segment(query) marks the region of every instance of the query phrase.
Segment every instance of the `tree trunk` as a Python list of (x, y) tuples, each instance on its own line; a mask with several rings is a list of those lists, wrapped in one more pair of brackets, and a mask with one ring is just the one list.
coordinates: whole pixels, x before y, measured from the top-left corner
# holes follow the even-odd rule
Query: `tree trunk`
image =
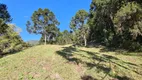
[(87, 40), (85, 34), (84, 36), (84, 45), (86, 48), (87, 44)]
[(46, 46), (47, 38), (46, 33), (44, 36), (45, 38), (45, 44)]
[(50, 40), (51, 34), (49, 34), (48, 37), (48, 43)]

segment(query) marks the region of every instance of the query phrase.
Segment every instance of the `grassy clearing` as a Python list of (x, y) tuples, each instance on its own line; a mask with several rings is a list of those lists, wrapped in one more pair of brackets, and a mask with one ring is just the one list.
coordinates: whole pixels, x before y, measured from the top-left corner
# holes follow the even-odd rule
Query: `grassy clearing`
[(101, 48), (86, 48), (80, 47), (82, 48), (76, 48), (69, 46), (68, 46), (46, 45), (48, 46), (36, 46), (9, 56), (4, 57), (0, 59), (0, 80), (84, 80), (88, 78), (94, 78), (94, 80), (110, 80), (114, 78), (116, 78), (120, 80), (132, 80), (130, 79), (138, 80), (142, 79), (142, 56), (138, 56), (120, 55), (115, 53), (117, 52), (107, 52), (101, 51)]

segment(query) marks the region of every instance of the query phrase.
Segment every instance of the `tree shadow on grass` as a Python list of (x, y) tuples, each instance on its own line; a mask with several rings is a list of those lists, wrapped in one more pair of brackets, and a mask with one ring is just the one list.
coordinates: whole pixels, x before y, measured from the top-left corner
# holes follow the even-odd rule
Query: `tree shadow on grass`
[(0, 52), (0, 59), (7, 56), (19, 53), (19, 52), (23, 52), (25, 50), (29, 48), (33, 48), (31, 47), (30, 47), (23, 49), (19, 50), (15, 51), (17, 50), (13, 51), (15, 50), (5, 53)]
[(80, 78), (83, 80), (99, 80), (92, 77), (92, 76), (85, 75)]
[[(57, 55), (58, 54), (70, 62), (74, 62), (78, 65), (79, 63), (84, 64), (90, 69), (91, 69), (95, 67), (96, 68), (98, 72), (102, 72), (106, 74), (105, 75), (103, 78), (102, 76), (102, 80), (105, 80), (106, 76), (114, 77), (115, 76), (113, 76), (109, 73), (112, 71), (112, 67), (111, 64), (116, 65), (125, 69), (128, 70), (132, 71), (140, 75), (142, 75), (136, 71), (129, 68), (120, 63), (119, 62), (119, 61), (124, 63), (125, 64), (133, 66), (137, 66), (137, 65), (132, 63), (123, 61), (118, 58), (114, 56), (103, 54), (100, 55), (100, 53), (93, 52), (82, 50), (77, 49), (71, 46), (67, 47), (63, 47), (63, 50), (59, 51), (57, 51)], [(93, 59), (91, 60), (97, 61), (97, 63), (95, 62), (88, 62), (83, 60), (79, 58), (74, 57), (74, 55), (78, 55), (82, 57), (84, 57), (88, 59)], [(90, 56), (91, 57), (87, 58), (89, 57), (82, 54), (78, 54), (74, 52), (84, 52)], [(122, 77), (115, 77), (117, 78), (121, 80), (120, 78)], [(106, 63), (108, 63), (108, 66), (106, 66)], [(95, 79), (89, 79), (92, 80), (97, 80)], [(100, 63), (105, 63), (105, 65), (103, 64)], [(84, 78), (81, 80), (85, 80)], [(90, 78), (90, 77), (91, 76), (87, 77)]]
[(114, 77), (119, 80), (135, 80), (133, 79), (132, 79), (126, 76), (121, 76), (123, 77), (119, 76)]
[(119, 55), (119, 54), (123, 55), (134, 56), (142, 56), (142, 52), (132, 52), (127, 50), (114, 48), (104, 47), (100, 49), (100, 52), (115, 52), (115, 54)]
[(58, 51), (56, 52), (64, 58), (68, 60), (68, 61), (75, 62), (78, 64), (80, 61), (79, 59), (75, 58), (73, 58), (73, 52), (77, 52), (77, 49), (71, 46), (67, 47), (61, 47), (64, 48), (62, 51)]
[[(137, 64), (129, 63), (131, 62), (126, 62), (122, 60), (121, 60), (116, 57), (109, 55), (103, 54), (100, 56), (97, 55), (93, 53), (88, 51), (83, 51), (91, 55), (92, 56), (94, 57), (91, 57), (95, 60), (98, 60), (100, 64), (100, 62), (102, 62), (111, 63), (123, 68), (133, 72), (137, 74), (142, 75), (142, 73), (139, 72), (133, 69), (129, 68), (130, 66), (137, 67), (139, 66)], [(124, 63), (125, 64), (129, 66), (129, 67), (123, 65)], [(121, 62), (121, 63), (120, 64), (120, 62)], [(122, 63), (123, 63), (123, 64), (122, 64)]]
[(4, 53), (0, 53), (0, 59), (7, 56), (15, 54), (19, 52), (22, 52), (20, 51), (13, 51), (15, 52)]

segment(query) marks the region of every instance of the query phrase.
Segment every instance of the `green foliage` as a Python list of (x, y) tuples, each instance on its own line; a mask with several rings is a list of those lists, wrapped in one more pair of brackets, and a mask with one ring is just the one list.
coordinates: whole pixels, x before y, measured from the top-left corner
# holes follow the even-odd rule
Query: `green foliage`
[(83, 41), (85, 47), (87, 44), (87, 36), (89, 31), (89, 27), (86, 23), (88, 18), (88, 13), (84, 10), (79, 10), (76, 14), (72, 19), (70, 23), (70, 27), (74, 32), (76, 36), (76, 43), (82, 44)]
[(21, 30), (19, 28), (12, 24), (7, 24), (7, 23), (12, 21), (11, 17), (8, 11), (7, 10), (7, 6), (4, 4), (0, 4), (0, 55), (3, 54), (11, 52), (18, 51), (22, 49), (23, 49), (23, 48), (25, 44), (19, 35), (19, 34)]
[(57, 36), (56, 41), (57, 39), (56, 44), (64, 45), (67, 44), (72, 44), (73, 42), (73, 34), (72, 33), (67, 31), (68, 30), (64, 30), (64, 31), (59, 33), (58, 38)]
[[(70, 32), (66, 30), (62, 31), (64, 32), (58, 32), (58, 33), (55, 37), (51, 37), (50, 39), (51, 40), (46, 42), (49, 44), (59, 44), (59, 45), (72, 44), (73, 42), (73, 34)], [(41, 37), (40, 42), (39, 40), (40, 44), (43, 44), (44, 40), (44, 37)]]
[(31, 46), (34, 46), (39, 45), (39, 41), (37, 40), (32, 40), (25, 42)]
[(138, 0), (134, 1), (128, 0), (100, 0), (93, 0), (90, 6), (90, 13), (88, 23), (90, 26), (90, 32), (89, 41), (95, 41), (107, 45), (105, 46), (110, 46), (119, 48), (123, 48), (134, 51), (135, 50), (140, 50), (142, 43), (141, 38), (142, 40), (142, 28), (141, 24), (142, 20), (142, 5), (141, 7), (142, 2)]
[(5, 33), (5, 31), (8, 26), (7, 27), (6, 23), (12, 21), (11, 17), (7, 9), (7, 6), (5, 4), (1, 4), (0, 2), (0, 33), (1, 35), (4, 31)]
[(7, 53), (8, 53), (21, 50), (22, 48), (23, 50), (24, 45), (23, 47), (24, 42), (23, 41), (19, 35), (19, 33), (15, 32), (16, 26), (12, 24), (8, 24), (7, 26), (10, 26), (6, 29), (6, 33), (2, 34), (0, 37), (0, 52), (2, 52), (2, 54)]
[[(57, 35), (58, 33), (53, 34), (55, 33), (49, 33), (51, 34), (47, 37), (46, 38), (46, 44), (54, 44), (56, 40)], [(41, 35), (43, 36), (41, 37), (39, 42), (40, 44), (44, 44), (45, 42), (45, 36)]]
[(2, 21), (9, 22), (12, 20), (10, 15), (7, 9), (7, 6), (5, 4), (1, 4), (0, 2), (0, 18), (4, 20)]
[(45, 45), (46, 43), (47, 38), (48, 36), (48, 41), (49, 41), (51, 37), (52, 35), (52, 37), (56, 35), (59, 29), (56, 27), (60, 24), (59, 23), (56, 18), (53, 12), (48, 9), (43, 9), (39, 8), (38, 11), (35, 11), (32, 16), (31, 19), (32, 19), (32, 23), (29, 21), (28, 20), (26, 25), (27, 27), (27, 31), (30, 33), (41, 34), (42, 36), (43, 38), (44, 36)]
[(77, 30), (83, 26), (86, 21), (88, 17), (88, 13), (84, 10), (79, 10), (76, 14), (72, 19), (70, 24), (70, 28), (74, 30), (74, 31)]

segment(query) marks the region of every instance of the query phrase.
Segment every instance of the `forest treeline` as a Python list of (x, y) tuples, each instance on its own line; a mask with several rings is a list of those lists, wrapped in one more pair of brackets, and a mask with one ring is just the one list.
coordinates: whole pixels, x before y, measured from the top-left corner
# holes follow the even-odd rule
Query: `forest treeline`
[(90, 26), (90, 34), (89, 41), (91, 41), (95, 40), (95, 41), (103, 44), (109, 47), (113, 47), (126, 49), (132, 51), (142, 51), (142, 1), (140, 0), (102, 0), (104, 1), (98, 0), (93, 0), (91, 4), (90, 13), (88, 23)]
[[(62, 45), (69, 44), (73, 44), (81, 46), (87, 46), (91, 44), (100, 44), (109, 47), (125, 49), (131, 51), (142, 51), (142, 1), (140, 0), (92, 0), (91, 5), (90, 3), (90, 8), (89, 12), (88, 12), (84, 10), (78, 10), (77, 12), (72, 18), (70, 22), (70, 30), (66, 30), (61, 32), (58, 26), (64, 23), (60, 23), (53, 12), (46, 8), (44, 9), (40, 8), (36, 11), (34, 11), (31, 17), (31, 20), (27, 21), (26, 27), (28, 32), (30, 33), (39, 34), (41, 35), (41, 38), (39, 42), (41, 44), (58, 44)], [(23, 49), (23, 47), (27, 47), (29, 45), (23, 41), (20, 36), (17, 28), (16, 25), (11, 24), (12, 19), (7, 9), (6, 5), (1, 3), (0, 6), (0, 54), (4, 53), (11, 52)]]

